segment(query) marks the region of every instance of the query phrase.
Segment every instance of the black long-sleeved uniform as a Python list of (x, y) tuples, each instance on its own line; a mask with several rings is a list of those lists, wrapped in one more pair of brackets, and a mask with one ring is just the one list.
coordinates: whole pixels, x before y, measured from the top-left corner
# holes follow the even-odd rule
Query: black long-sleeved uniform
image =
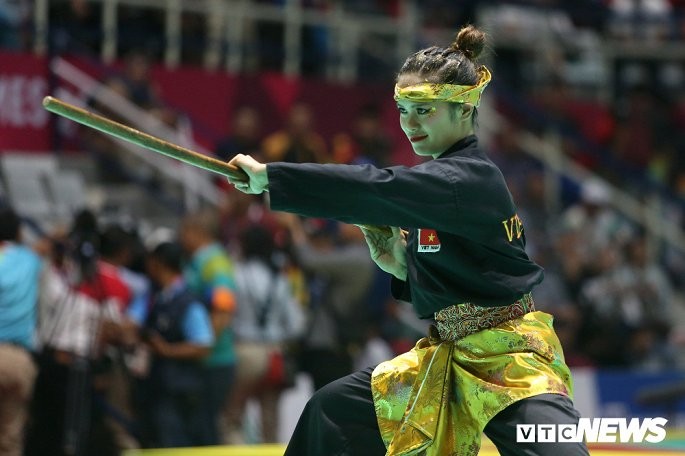
[(525, 236), (510, 193), (500, 171), (479, 147), (476, 136), (469, 136), (459, 141), (437, 158), (410, 168), (401, 166), (379, 169), (369, 165), (334, 165), (273, 163), (267, 164), (271, 209), (297, 213), (305, 216), (329, 218), (349, 223), (404, 227), (409, 230), (407, 246), (407, 282), (393, 280), (393, 293), (395, 297), (410, 301), (421, 318), (430, 318), (438, 310), (464, 301), (483, 306), (498, 306), (511, 304), (543, 280), (542, 268), (529, 259), (525, 251)]

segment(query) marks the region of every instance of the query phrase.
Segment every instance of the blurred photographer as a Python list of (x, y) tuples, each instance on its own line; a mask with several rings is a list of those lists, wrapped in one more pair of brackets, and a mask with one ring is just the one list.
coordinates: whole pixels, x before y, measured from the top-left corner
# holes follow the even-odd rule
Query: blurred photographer
[(142, 334), (152, 353), (150, 372), (144, 386), (143, 402), (141, 409), (150, 434), (150, 441), (144, 444), (155, 447), (177, 447), (203, 445), (207, 413), (203, 399), (204, 369), (201, 362), (210, 352), (214, 339), (209, 312), (203, 303), (190, 292), (182, 276), (182, 248), (177, 244), (166, 242), (156, 247), (149, 255), (147, 264), (149, 276), (158, 288)]
[(295, 355), (288, 352), (288, 345), (299, 339), (305, 328), (305, 316), (297, 301), (281, 263), (278, 259), (272, 233), (260, 224), (247, 227), (240, 236), (242, 257), (236, 268), (236, 279), (239, 305), (235, 319), (236, 350), (238, 357), (236, 383), (226, 409), (229, 444), (244, 444), (246, 440), (243, 429), (244, 415), (248, 399), (256, 399), (259, 403), (261, 420), (260, 433), (261, 441), (265, 443), (276, 443), (279, 425), (278, 414), (279, 399), (286, 388), (293, 386), (296, 368)]
[(122, 337), (121, 325), (123, 312), (130, 299), (130, 291), (112, 266), (101, 261), (99, 257), (100, 238), (95, 217), (91, 212), (83, 211), (76, 215), (68, 234), (52, 240), (50, 258), (41, 280), (37, 334), (39, 373), (36, 383), (26, 455), (114, 455), (120, 453), (110, 429), (106, 423), (103, 397), (109, 385), (109, 371)]

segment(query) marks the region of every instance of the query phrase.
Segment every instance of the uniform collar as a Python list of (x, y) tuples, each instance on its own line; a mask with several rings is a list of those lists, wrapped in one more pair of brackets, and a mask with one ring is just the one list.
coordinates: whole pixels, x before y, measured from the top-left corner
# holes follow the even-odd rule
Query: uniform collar
[(450, 147), (444, 152), (438, 156), (438, 159), (452, 156), (465, 155), (478, 150), (478, 139), (476, 135), (469, 135), (465, 137), (458, 141)]

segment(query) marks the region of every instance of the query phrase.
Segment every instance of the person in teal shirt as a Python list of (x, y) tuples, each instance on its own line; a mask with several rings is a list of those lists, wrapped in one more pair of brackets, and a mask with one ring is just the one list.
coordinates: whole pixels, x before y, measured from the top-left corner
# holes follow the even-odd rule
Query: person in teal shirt
[(207, 413), (205, 444), (214, 445), (221, 443), (220, 433), (218, 427), (218, 418), (226, 402), (234, 380), (236, 360), (231, 322), (236, 308), (234, 272), (234, 265), (225, 249), (218, 240), (218, 222), (215, 214), (207, 210), (185, 216), (180, 229), (180, 241), (189, 258), (184, 270), (184, 277), (189, 289), (203, 300), (210, 313), (215, 342), (210, 353), (204, 360), (206, 385), (204, 397)]
[(23, 454), (23, 441), (22, 437), (29, 413), (29, 408), (37, 372), (37, 368), (30, 353), (34, 348), (34, 341), (39, 283), (42, 267), (42, 262), (38, 255), (21, 243), (20, 229), (21, 223), (19, 216), (12, 208), (0, 208), (0, 418), (0, 454)]

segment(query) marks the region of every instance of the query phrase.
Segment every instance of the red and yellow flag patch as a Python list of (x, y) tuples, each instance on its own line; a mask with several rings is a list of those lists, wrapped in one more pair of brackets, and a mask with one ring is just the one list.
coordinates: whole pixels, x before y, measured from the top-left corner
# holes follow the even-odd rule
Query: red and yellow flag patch
[(436, 230), (432, 229), (424, 229), (418, 229), (418, 252), (436, 252), (440, 251), (441, 245), (440, 241), (437, 234)]

